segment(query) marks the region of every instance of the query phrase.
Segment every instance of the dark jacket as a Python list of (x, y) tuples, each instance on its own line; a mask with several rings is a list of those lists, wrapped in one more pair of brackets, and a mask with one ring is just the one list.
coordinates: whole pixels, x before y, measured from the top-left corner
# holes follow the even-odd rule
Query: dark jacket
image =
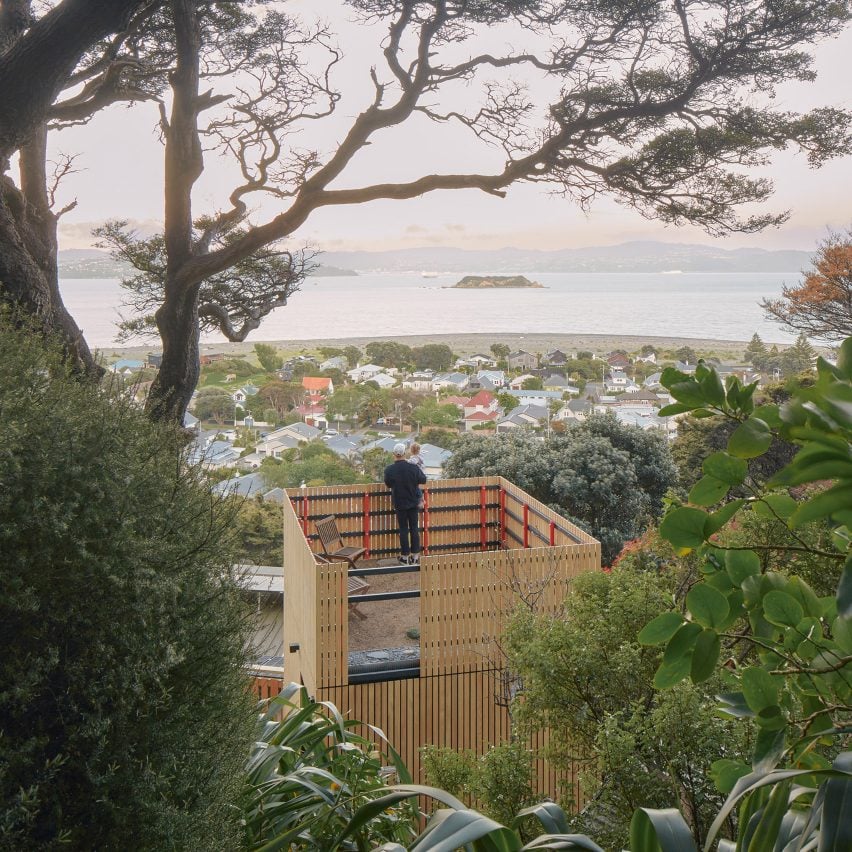
[(392, 491), (393, 508), (401, 510), (416, 508), (419, 502), (418, 485), (426, 483), (427, 479), (422, 470), (416, 465), (400, 459), (387, 466), (384, 473), (384, 482)]

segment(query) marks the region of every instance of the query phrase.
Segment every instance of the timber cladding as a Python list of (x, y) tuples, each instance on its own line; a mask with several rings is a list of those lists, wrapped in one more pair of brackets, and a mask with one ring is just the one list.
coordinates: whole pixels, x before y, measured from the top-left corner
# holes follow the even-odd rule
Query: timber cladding
[[(343, 713), (381, 729), (417, 778), (420, 771), (420, 748), (429, 744), (479, 752), (510, 738), (509, 697), (516, 686), (506, 677), (498, 642), (505, 620), (516, 606), (530, 607), (541, 613), (558, 613), (573, 576), (600, 568), (600, 545), (596, 540), (500, 476), (439, 481), (424, 486), (426, 507), (421, 518), (424, 549), (419, 572), (409, 575), (420, 592), (420, 676), (350, 683), (348, 569), (344, 562), (318, 563), (314, 557), (321, 549), (313, 522), (332, 513), (345, 544), (368, 548), (369, 556), (380, 557), (398, 553), (397, 531), (388, 490), (381, 484), (292, 489), (284, 506), (284, 679), (302, 683), (317, 700), (332, 701)], [(579, 802), (574, 777), (561, 778), (540, 760), (536, 768), (539, 793), (555, 795), (557, 784), (567, 783)], [(548, 735), (544, 731), (531, 740), (532, 747), (543, 746)], [(370, 618), (381, 618), (381, 606), (372, 606)]]

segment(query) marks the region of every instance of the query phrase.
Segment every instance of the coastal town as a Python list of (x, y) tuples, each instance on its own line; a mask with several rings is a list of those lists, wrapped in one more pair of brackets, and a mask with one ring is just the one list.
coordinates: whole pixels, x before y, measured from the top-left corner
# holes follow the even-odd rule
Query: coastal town
[[(290, 480), (287, 485), (325, 485), (376, 478), (396, 442), (419, 442), (427, 477), (438, 480), (460, 439), (523, 431), (543, 438), (562, 433), (593, 415), (611, 415), (618, 423), (663, 435), (669, 443), (677, 437), (680, 415), (660, 416), (660, 409), (675, 401), (661, 383), (662, 371), (669, 367), (692, 376), (702, 354), (689, 346), (665, 350), (648, 343), (635, 351), (600, 352), (553, 349), (542, 353), (511, 349), (498, 341), (482, 352), (458, 356), (445, 344), (428, 344), (418, 347), (380, 340), (363, 347), (322, 347), (286, 357), (274, 345), (260, 344), (243, 359), (215, 351), (201, 355), (202, 379), (183, 424), (196, 433), (189, 459), (210, 472), (216, 492), (281, 501), (284, 495), (275, 472), (284, 462), (318, 454), (340, 462), (315, 476)], [(734, 376), (743, 384), (768, 385), (811, 368), (817, 354), (804, 337), (782, 350), (765, 346), (756, 333), (737, 362), (706, 357), (723, 381)], [(159, 357), (152, 352), (144, 359), (118, 359), (108, 368), (124, 382), (135, 400), (143, 405)]]

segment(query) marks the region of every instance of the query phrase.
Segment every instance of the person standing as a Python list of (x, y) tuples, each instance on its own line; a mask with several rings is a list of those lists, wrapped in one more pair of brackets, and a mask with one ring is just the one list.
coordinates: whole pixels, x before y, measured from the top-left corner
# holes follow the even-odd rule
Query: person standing
[(406, 448), (404, 443), (400, 442), (393, 447), (394, 462), (386, 467), (384, 473), (384, 483), (391, 489), (393, 506), (398, 519), (401, 555), (400, 560), (402, 564), (419, 564), (420, 552), (419, 517), (420, 485), (425, 484), (427, 480), (425, 473), (417, 465), (409, 463), (405, 458)]

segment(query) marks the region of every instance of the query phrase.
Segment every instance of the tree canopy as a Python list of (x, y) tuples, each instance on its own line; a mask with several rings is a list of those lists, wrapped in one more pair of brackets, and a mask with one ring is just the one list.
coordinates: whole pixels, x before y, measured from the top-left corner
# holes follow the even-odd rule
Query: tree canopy
[(252, 724), (244, 668), (248, 623), (230, 567), (237, 561), (230, 509), (213, 497), (203, 474), (179, 461), (186, 441), (177, 429), (150, 422), (122, 393), (76, 381), (57, 351), (46, 351), (39, 337), (10, 330), (6, 320), (0, 321), (0, 409), (3, 413), (5, 450), (0, 459), (0, 643), (0, 835), (5, 849), (237, 848), (238, 840), (233, 804)]
[[(805, 0), (767, 4), (758, 0), (713, 0), (709, 3), (483, 3), (478, 0), (390, 4), (376, 0), (351, 0), (355, 14), (385, 30), (376, 61), (364, 72), (374, 91), (324, 154), (299, 140), (299, 130), (336, 115), (341, 98), (334, 75), (341, 54), (327, 25), (305, 23), (272, 4), (182, 0), (97, 4), (91, 8), (73, 0), (63, 0), (51, 11), (22, 18), (2, 33), (0, 60), (0, 164), (4, 165), (0, 208), (0, 279), (5, 299), (18, 302), (64, 336), (69, 353), (83, 369), (97, 369), (59, 296), (56, 269), (56, 219), (45, 165), (47, 121), (85, 121), (109, 103), (155, 98), (171, 104), (159, 114), (165, 164), (164, 232), (151, 270), (162, 296), (152, 315), (163, 343), (163, 362), (146, 403), (151, 416), (179, 421), (197, 382), (199, 322), (221, 322), (238, 332), (258, 321), (303, 271), (293, 254), (261, 293), (243, 266), (266, 263), (322, 207), (411, 198), (442, 189), (475, 189), (501, 197), (514, 182), (548, 182), (572, 201), (586, 207), (602, 194), (666, 222), (698, 224), (712, 233), (752, 231), (784, 219), (783, 211), (739, 217), (740, 206), (768, 199), (772, 186), (750, 172), (774, 150), (795, 144), (814, 165), (849, 151), (848, 116), (840, 110), (822, 107), (803, 115), (777, 109), (770, 98), (777, 83), (813, 78), (809, 45), (837, 33), (848, 17), (847, 4)], [(351, 164), (377, 137), (418, 118), (501, 149), (500, 165), (469, 173), (429, 162), (413, 163), (412, 177), (358, 185)], [(219, 201), (217, 213), (197, 214), (193, 200), (206, 146), (231, 158), (239, 176)], [(115, 248), (150, 258), (150, 248), (122, 229), (113, 229)], [(8, 156), (20, 152), (22, 178), (17, 186), (7, 174)], [(459, 86), (479, 94), (470, 108), (454, 108)], [(553, 94), (549, 103), (536, 102), (530, 93), (540, 81)], [(267, 218), (252, 211), (262, 197), (278, 206)], [(57, 45), (57, 20), (67, 27)], [(206, 297), (212, 289), (223, 296), (220, 303)]]
[(780, 298), (763, 300), (762, 305), (768, 317), (785, 328), (807, 336), (833, 342), (838, 342), (852, 335), (852, 230), (844, 234), (835, 233), (821, 243), (812, 261), (813, 269), (805, 272), (802, 282), (797, 285), (784, 287)]
[(444, 469), (448, 477), (502, 475), (590, 532), (602, 542), (602, 558), (607, 564), (618, 554), (624, 542), (640, 534), (647, 523), (660, 514), (664, 493), (677, 481), (677, 472), (663, 436), (620, 424), (613, 416), (597, 415), (544, 441), (526, 433), (512, 433), (486, 438), (462, 438)]

